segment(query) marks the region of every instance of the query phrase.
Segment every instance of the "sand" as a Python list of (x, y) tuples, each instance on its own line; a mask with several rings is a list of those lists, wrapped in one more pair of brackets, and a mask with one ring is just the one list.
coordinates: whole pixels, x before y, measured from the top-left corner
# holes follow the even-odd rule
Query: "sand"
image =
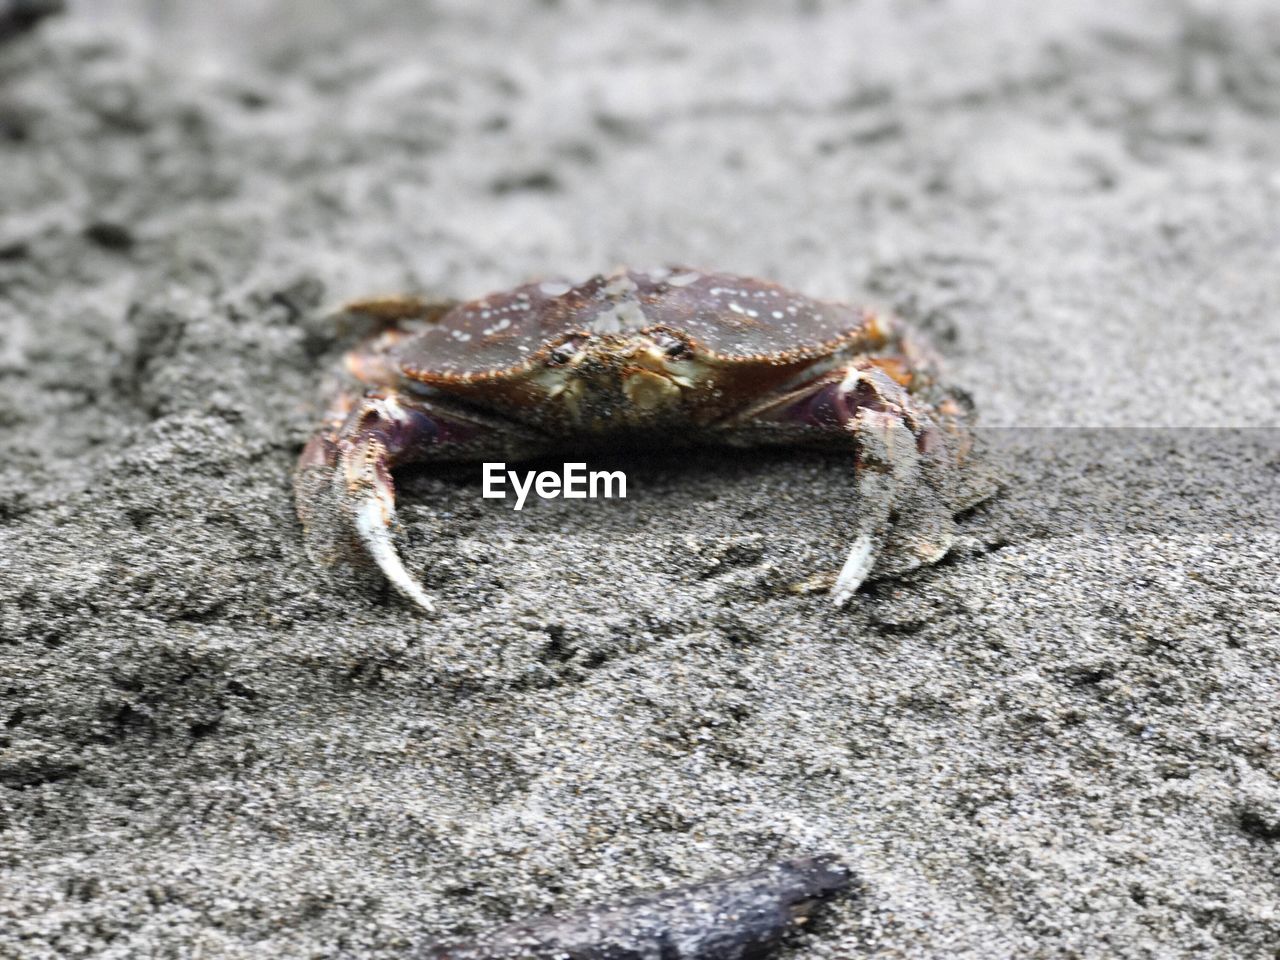
[[(0, 49), (0, 958), (395, 958), (439, 935), (686, 883), (789, 856), (835, 852), (854, 870), (860, 894), (831, 905), (786, 957), (1276, 957), (1280, 936), (1280, 245), (1280, 17), (1264, 2), (601, 2), (362, 4), (360, 22), (340, 3), (202, 3), (84, 2)], [(440, 603), (437, 619), (420, 617), (376, 581), (330, 577), (307, 562), (290, 497), (291, 466), (313, 423), (320, 374), (350, 341), (328, 315), (343, 299), (393, 291), (468, 297), (534, 278), (667, 262), (738, 271), (894, 310), (930, 333), (979, 408), (1004, 490), (962, 517), (963, 542), (940, 566), (867, 586), (842, 613), (813, 584), (839, 566), (851, 527), (848, 464), (833, 454), (610, 456), (592, 464), (629, 473), (626, 501), (482, 501), (478, 467), (403, 476), (404, 557)]]

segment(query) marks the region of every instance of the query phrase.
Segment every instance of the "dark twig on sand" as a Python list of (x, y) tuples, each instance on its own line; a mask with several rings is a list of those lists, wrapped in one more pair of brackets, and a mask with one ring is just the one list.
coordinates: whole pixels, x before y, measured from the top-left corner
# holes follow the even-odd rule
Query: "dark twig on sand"
[(790, 929), (805, 922), (817, 902), (850, 889), (852, 875), (830, 855), (777, 863), (746, 874), (675, 889), (619, 905), (583, 909), (573, 913), (510, 924), (478, 940), (429, 947), (417, 955), (422, 960), (760, 960), (771, 953)]

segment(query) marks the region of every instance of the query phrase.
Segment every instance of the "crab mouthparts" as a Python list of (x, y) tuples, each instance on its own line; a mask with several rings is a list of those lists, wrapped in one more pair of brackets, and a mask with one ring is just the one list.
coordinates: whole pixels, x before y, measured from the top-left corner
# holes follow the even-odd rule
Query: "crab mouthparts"
[(672, 377), (647, 369), (635, 367), (623, 370), (622, 381), (623, 392), (629, 404), (638, 411), (650, 411), (671, 406), (679, 402), (682, 392), (681, 387)]
[(585, 352), (574, 359), (566, 372), (555, 371), (548, 379), (548, 396), (559, 400), (577, 413), (583, 405), (592, 405), (597, 416), (604, 407), (615, 411), (605, 419), (619, 418), (642, 423), (653, 413), (677, 408), (681, 403), (685, 391), (695, 385), (688, 371), (673, 369), (673, 363), (659, 351), (647, 344), (639, 348), (623, 349), (614, 348), (605, 352)]

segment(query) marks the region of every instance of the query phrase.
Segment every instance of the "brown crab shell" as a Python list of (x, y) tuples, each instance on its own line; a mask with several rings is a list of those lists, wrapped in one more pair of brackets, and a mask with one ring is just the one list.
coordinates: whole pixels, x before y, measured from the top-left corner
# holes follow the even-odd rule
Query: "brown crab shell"
[(872, 350), (886, 342), (889, 330), (874, 313), (833, 302), (814, 300), (770, 282), (744, 277), (674, 268), (658, 271), (624, 271), (608, 277), (598, 275), (576, 286), (557, 281), (533, 283), (456, 306), (433, 325), (406, 342), (397, 355), (405, 376), (426, 383), (444, 384), (511, 379), (548, 362), (555, 347), (575, 337), (622, 338), (637, 333), (666, 332), (687, 342), (694, 357), (710, 366), (749, 365), (787, 365), (826, 355), (851, 343)]
[(772, 282), (677, 267), (654, 271), (622, 271), (574, 285), (558, 281), (536, 282), (459, 305), (397, 347), (395, 355), (403, 377), (469, 401), (524, 411), (549, 427), (557, 418), (543, 373), (554, 367), (557, 348), (571, 340), (590, 341), (596, 351), (626, 373), (628, 343), (665, 336), (684, 342), (688, 359), (681, 365), (691, 386), (677, 419), (708, 423), (835, 357), (879, 351), (898, 335), (894, 326), (871, 311), (806, 297)]

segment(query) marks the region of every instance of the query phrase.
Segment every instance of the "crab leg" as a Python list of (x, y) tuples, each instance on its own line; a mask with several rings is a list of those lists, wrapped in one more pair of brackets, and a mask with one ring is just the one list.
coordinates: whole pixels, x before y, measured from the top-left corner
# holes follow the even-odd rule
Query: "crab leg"
[(396, 458), (393, 453), (397, 445), (393, 439), (398, 432), (406, 434), (400, 445), (405, 449), (434, 441), (435, 425), (429, 421), (405, 428), (412, 415), (392, 397), (368, 399), (366, 409), (359, 411), (353, 436), (339, 440), (341, 466), (333, 475), (339, 498), (345, 498), (352, 512), (356, 532), (368, 553), (395, 589), (428, 612), (434, 611), (434, 605), (418, 582), (409, 574), (395, 547), (392, 532), (396, 524), (395, 496), (391, 468)]
[(427, 611), (435, 610), (431, 600), (405, 567), (395, 547), (396, 507), (392, 471), (399, 466), (424, 460), (479, 458), (494, 450), (519, 449), (530, 441), (509, 427), (458, 412), (385, 387), (358, 398), (347, 392), (303, 450), (295, 475), (296, 500), (312, 557), (322, 563), (332, 563), (334, 550), (355, 535), (360, 549), (374, 561), (386, 578), (405, 597)]
[(740, 433), (750, 440), (758, 440), (757, 431), (767, 434), (783, 425), (803, 425), (839, 444), (853, 447), (855, 464), (854, 497), (857, 510), (855, 536), (831, 592), (836, 606), (846, 605), (879, 562), (892, 528), (902, 526), (902, 512), (910, 513), (907, 533), (913, 553), (922, 563), (938, 559), (950, 547), (952, 519), (939, 491), (944, 489), (947, 464), (942, 431), (922, 402), (870, 360), (858, 358), (810, 383), (766, 400), (722, 425), (727, 440)]
[(853, 543), (832, 590), (832, 601), (838, 607), (846, 604), (871, 573), (886, 541), (895, 504), (903, 491), (912, 489), (919, 471), (915, 439), (899, 414), (866, 408), (853, 415), (850, 422), (857, 438), (855, 469), (855, 494), (858, 507), (857, 528)]
[(350, 301), (344, 304), (338, 312), (342, 314), (356, 314), (372, 318), (380, 324), (393, 325), (405, 320), (421, 320), (427, 322), (435, 322), (457, 304), (456, 300), (440, 299), (431, 299), (402, 295), (389, 295)]

